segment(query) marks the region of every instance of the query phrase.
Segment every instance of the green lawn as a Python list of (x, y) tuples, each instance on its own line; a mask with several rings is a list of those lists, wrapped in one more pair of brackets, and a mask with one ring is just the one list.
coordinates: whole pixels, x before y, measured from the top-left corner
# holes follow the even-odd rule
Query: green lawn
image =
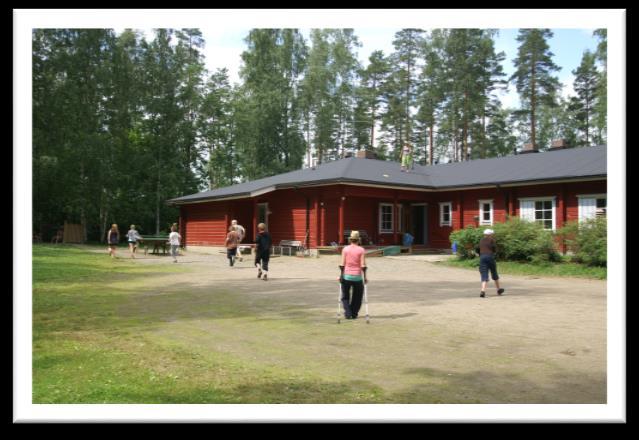
[[(294, 370), (247, 360), (224, 351), (188, 344), (171, 337), (163, 337), (157, 330), (171, 320), (166, 317), (173, 311), (180, 313), (196, 313), (194, 302), (200, 300), (181, 290), (169, 299), (158, 297), (157, 301), (143, 301), (155, 293), (158, 283), (150, 288), (147, 282), (191, 270), (187, 265), (142, 265), (128, 259), (125, 250), (119, 254), (125, 258), (111, 260), (105, 252), (97, 253), (69, 246), (33, 245), (33, 403), (326, 403), (381, 402), (380, 389), (369, 384), (331, 382), (303, 369)], [(237, 303), (235, 297), (222, 292), (209, 304), (221, 318), (228, 318), (244, 305)], [(288, 325), (292, 334), (301, 332), (302, 323), (270, 324), (265, 320), (261, 328), (265, 335), (274, 330), (267, 325)], [(191, 328), (182, 328), (180, 333), (185, 339), (198, 337), (211, 340), (210, 334), (199, 334)], [(241, 320), (226, 319), (226, 325), (242, 326)]]
[[(605, 280), (607, 276), (607, 267), (591, 267), (584, 265), (570, 262), (566, 260), (557, 263), (539, 264), (524, 263), (508, 261), (497, 261), (497, 269), (499, 274), (528, 275), (558, 277), (571, 277), (600, 279)], [(464, 268), (478, 270), (479, 264), (479, 258), (463, 260), (454, 258), (436, 263), (453, 267)]]
[[(535, 296), (530, 282), (509, 281), (509, 294), (497, 301), (477, 301), (474, 289), (477, 280), (459, 271), (456, 279), (430, 285), (423, 274), (423, 262), (371, 259), (369, 268), (380, 277), (370, 286), (371, 325), (360, 320), (336, 324), (336, 279), (322, 275), (336, 269), (335, 259), (273, 259), (273, 278), (267, 283), (257, 280), (250, 262), (229, 270), (223, 255), (186, 254), (180, 264), (171, 264), (170, 256), (131, 260), (123, 246), (117, 260), (111, 260), (103, 246), (33, 245), (33, 403), (221, 403), (284, 404), (381, 403), (597, 403), (605, 401), (605, 369), (599, 359), (606, 341), (597, 325), (602, 308), (601, 281), (573, 291), (557, 287), (562, 295)], [(571, 334), (577, 320), (591, 319), (590, 335)], [(540, 312), (533, 328), (527, 320), (529, 307)], [(568, 349), (577, 352), (585, 358), (575, 365)], [(544, 336), (552, 333), (557, 344), (550, 350)], [(398, 274), (400, 267), (413, 275), (412, 281)], [(509, 264), (499, 263), (500, 272), (508, 274)], [(575, 312), (585, 303), (589, 305), (575, 316)]]

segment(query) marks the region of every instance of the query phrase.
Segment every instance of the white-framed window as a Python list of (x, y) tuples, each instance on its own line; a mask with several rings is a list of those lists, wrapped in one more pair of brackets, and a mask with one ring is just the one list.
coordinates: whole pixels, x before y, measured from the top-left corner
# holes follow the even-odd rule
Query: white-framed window
[(393, 204), (385, 203), (379, 203), (379, 233), (393, 233), (394, 213)]
[(519, 199), (520, 203), (520, 218), (529, 221), (535, 221), (541, 223), (546, 230), (556, 230), (556, 197), (525, 198)]
[(440, 226), (452, 226), (452, 202), (439, 202), (440, 212)]
[(479, 200), (479, 225), (493, 225), (493, 212), (494, 214), (493, 205), (493, 199), (487, 200)]
[(588, 195), (578, 195), (578, 220), (580, 223), (586, 220), (601, 217), (606, 217), (607, 213), (607, 194), (590, 194)]

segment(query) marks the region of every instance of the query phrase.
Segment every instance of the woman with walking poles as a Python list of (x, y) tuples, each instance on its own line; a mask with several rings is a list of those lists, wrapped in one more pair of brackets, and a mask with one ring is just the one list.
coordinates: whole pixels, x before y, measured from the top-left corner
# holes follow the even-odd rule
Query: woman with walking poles
[(343, 249), (339, 267), (341, 272), (340, 280), (341, 286), (341, 301), (344, 308), (344, 314), (346, 319), (356, 319), (358, 315), (361, 305), (364, 291), (364, 284), (367, 283), (366, 272), (365, 249), (359, 245), (360, 237), (358, 231), (352, 231), (349, 240), (350, 244)]
[(481, 288), (480, 297), (485, 297), (486, 295), (485, 291), (489, 280), (488, 275), (489, 271), (497, 289), (497, 294), (502, 295), (505, 289), (501, 288), (500, 289), (499, 278), (497, 271), (495, 259), (496, 247), (495, 241), (493, 237), (494, 232), (491, 228), (484, 230), (484, 237), (480, 240), (479, 247), (480, 262), (479, 269), (481, 277)]

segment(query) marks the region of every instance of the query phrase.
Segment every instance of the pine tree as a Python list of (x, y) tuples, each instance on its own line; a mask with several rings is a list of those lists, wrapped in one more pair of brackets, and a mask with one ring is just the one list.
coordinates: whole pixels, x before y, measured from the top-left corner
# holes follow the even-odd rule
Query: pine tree
[(596, 29), (594, 34), (599, 40), (596, 52), (596, 59), (601, 66), (598, 76), (596, 94), (595, 115), (595, 128), (596, 126), (595, 141), (598, 145), (606, 143), (607, 124), (607, 29)]
[[(395, 66), (394, 81), (390, 83), (396, 86), (395, 93), (401, 94), (401, 102), (403, 114), (402, 120), (394, 121), (397, 129), (400, 125), (404, 131), (401, 136), (396, 132), (396, 148), (401, 148), (403, 143), (408, 142), (413, 144), (415, 139), (411, 122), (413, 115), (413, 109), (416, 108), (416, 87), (420, 61), (424, 39), (422, 35), (425, 31), (421, 29), (407, 28), (396, 33), (393, 42), (395, 50), (391, 55), (391, 63)], [(399, 154), (396, 150), (395, 155)]]
[(359, 91), (360, 95), (361, 109), (357, 115), (358, 122), (365, 124), (362, 121), (366, 119), (370, 121), (368, 124), (370, 134), (368, 138), (368, 149), (373, 151), (375, 143), (375, 128), (380, 118), (380, 107), (382, 100), (382, 95), (385, 81), (390, 71), (390, 67), (388, 62), (384, 56), (383, 52), (378, 50), (371, 53), (368, 66), (364, 69), (360, 71), (360, 87)]
[(581, 65), (572, 72), (575, 77), (573, 88), (577, 94), (577, 101), (579, 108), (579, 126), (580, 130), (583, 134), (580, 144), (586, 146), (592, 145), (592, 139), (591, 132), (595, 111), (599, 76), (595, 64), (595, 54), (589, 51), (583, 53)]
[(508, 81), (515, 81), (516, 87), (522, 101), (527, 106), (529, 117), (530, 141), (533, 145), (537, 145), (536, 132), (537, 123), (536, 118), (537, 110), (540, 105), (546, 105), (551, 106), (555, 105), (556, 95), (560, 87), (558, 79), (552, 76), (552, 72), (562, 69), (552, 61), (553, 54), (549, 49), (547, 42), (554, 35), (549, 29), (520, 29), (517, 38), (519, 45), (517, 58), (513, 60), (516, 70)]
[(423, 46), (425, 65), (420, 75), (420, 79), (417, 91), (418, 95), (419, 108), (416, 118), (418, 125), (428, 137), (428, 154), (424, 154), (431, 166), (434, 162), (434, 130), (438, 112), (444, 100), (446, 90), (445, 86), (444, 67), (444, 49), (445, 39), (447, 34), (445, 30), (437, 29), (432, 31)]

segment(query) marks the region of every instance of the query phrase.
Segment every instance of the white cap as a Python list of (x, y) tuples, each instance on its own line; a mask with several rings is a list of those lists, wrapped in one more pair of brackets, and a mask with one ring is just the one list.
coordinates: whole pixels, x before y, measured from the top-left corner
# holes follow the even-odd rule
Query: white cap
[(487, 235), (494, 234), (494, 231), (491, 229), (485, 229), (484, 231), (484, 235)]

